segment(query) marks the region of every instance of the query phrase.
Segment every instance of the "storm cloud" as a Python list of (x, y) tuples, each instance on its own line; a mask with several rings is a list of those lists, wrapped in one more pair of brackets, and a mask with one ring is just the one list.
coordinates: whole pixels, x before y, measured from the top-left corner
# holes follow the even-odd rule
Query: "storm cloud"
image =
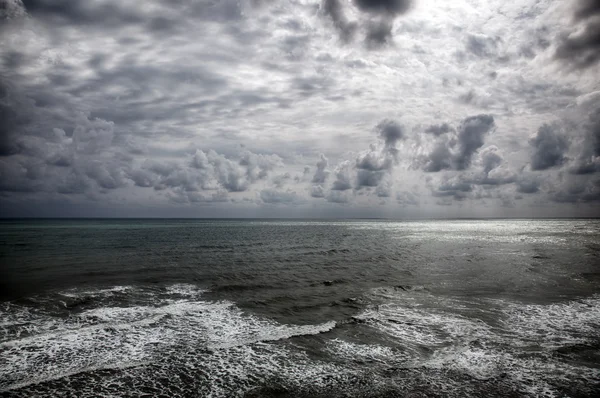
[(412, 4), (412, 0), (354, 0), (354, 2), (357, 6), (357, 7), (363, 11), (376, 14), (382, 14), (386, 15), (388, 14), (395, 15), (402, 14), (408, 11)]
[(425, 217), (468, 216), (472, 210), (486, 216), (571, 215), (598, 215), (598, 177), (600, 170), (600, 107), (597, 78), (599, 9), (596, 1), (502, 3), (488, 2), (475, 8), (463, 0), (448, 4), (443, 2), (330, 0), (312, 2), (150, 0), (142, 6), (115, 0), (0, 0), (0, 212), (2, 216), (70, 215), (76, 215), (121, 214), (209, 217), (244, 215), (324, 216), (328, 214), (410, 217), (416, 209)]
[(600, 7), (596, 0), (580, 0), (575, 3), (575, 8), (573, 12), (574, 28), (570, 33), (562, 36), (556, 49), (555, 56), (560, 59), (576, 68), (585, 69), (597, 64), (600, 59)]
[(465, 118), (460, 124), (457, 130), (452, 136), (442, 135), (436, 142), (433, 149), (424, 160), (423, 169), (428, 172), (438, 172), (445, 169), (460, 170), (465, 170), (470, 166), (472, 157), (484, 144), (486, 135), (493, 129), (495, 124), (493, 116), (485, 114), (478, 115)]
[(394, 19), (399, 15), (406, 13), (412, 7), (412, 1), (408, 0), (354, 0), (353, 3), (360, 12), (366, 14), (369, 18), (360, 18), (359, 20), (350, 22), (346, 17), (345, 4), (340, 0), (323, 0), (322, 7), (323, 11), (331, 20), (334, 26), (338, 30), (342, 42), (347, 43), (352, 41), (356, 35), (357, 31), (362, 30), (365, 32), (365, 42), (368, 48), (373, 49), (391, 43), (393, 35), (392, 32)]
[(529, 142), (533, 149), (531, 157), (531, 168), (534, 170), (543, 170), (562, 165), (567, 159), (565, 155), (569, 147), (569, 142), (564, 134), (558, 125), (552, 125), (544, 124), (539, 128), (537, 133)]
[(323, 4), (322, 6), (324, 11), (331, 19), (335, 27), (339, 32), (341, 40), (344, 42), (352, 41), (358, 28), (358, 24), (355, 22), (350, 22), (346, 19), (345, 12), (340, 0), (323, 0)]

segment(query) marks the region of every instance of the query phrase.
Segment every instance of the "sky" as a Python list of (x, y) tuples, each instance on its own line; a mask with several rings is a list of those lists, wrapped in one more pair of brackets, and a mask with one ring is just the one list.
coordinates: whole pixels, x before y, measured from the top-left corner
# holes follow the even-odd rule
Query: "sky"
[(481, 217), (600, 217), (600, 1), (594, 0), (242, 0), (0, 0), (0, 217), (350, 217), (426, 218)]

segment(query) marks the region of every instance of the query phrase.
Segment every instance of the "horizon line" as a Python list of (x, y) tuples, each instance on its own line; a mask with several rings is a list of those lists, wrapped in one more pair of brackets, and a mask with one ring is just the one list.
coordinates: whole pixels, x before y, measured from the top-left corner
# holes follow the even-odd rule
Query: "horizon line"
[(600, 217), (588, 216), (581, 216), (563, 217), (559, 216), (551, 217), (438, 217), (400, 218), (378, 217), (162, 217), (158, 216), (152, 217), (59, 217), (35, 217), (0, 217), (0, 221), (31, 220), (300, 220), (327, 220), (331, 221), (340, 220), (376, 220), (399, 221), (423, 221), (446, 220), (570, 220), (581, 219), (598, 220)]

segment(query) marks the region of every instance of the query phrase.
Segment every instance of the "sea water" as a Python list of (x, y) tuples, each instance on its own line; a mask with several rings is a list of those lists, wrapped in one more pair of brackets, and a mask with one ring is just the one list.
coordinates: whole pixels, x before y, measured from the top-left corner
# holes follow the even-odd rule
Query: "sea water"
[(470, 220), (409, 222), (377, 220), (318, 221), (280, 220), (7, 220), (0, 222), (0, 395), (12, 397), (49, 396), (280, 397), (332, 397), (597, 396), (600, 392), (600, 220)]

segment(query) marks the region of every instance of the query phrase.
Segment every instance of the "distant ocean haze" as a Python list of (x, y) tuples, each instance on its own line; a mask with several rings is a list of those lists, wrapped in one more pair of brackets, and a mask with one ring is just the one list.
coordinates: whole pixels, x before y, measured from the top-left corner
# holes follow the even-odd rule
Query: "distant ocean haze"
[(593, 396), (600, 392), (600, 220), (501, 220), (403, 221), (369, 220), (312, 221), (290, 220), (207, 220), (93, 219), (89, 220), (5, 220), (0, 223), (1, 288), (0, 315), (0, 390), (4, 396), (124, 396), (154, 395), (177, 396), (403, 396), (411, 394), (430, 396)]

